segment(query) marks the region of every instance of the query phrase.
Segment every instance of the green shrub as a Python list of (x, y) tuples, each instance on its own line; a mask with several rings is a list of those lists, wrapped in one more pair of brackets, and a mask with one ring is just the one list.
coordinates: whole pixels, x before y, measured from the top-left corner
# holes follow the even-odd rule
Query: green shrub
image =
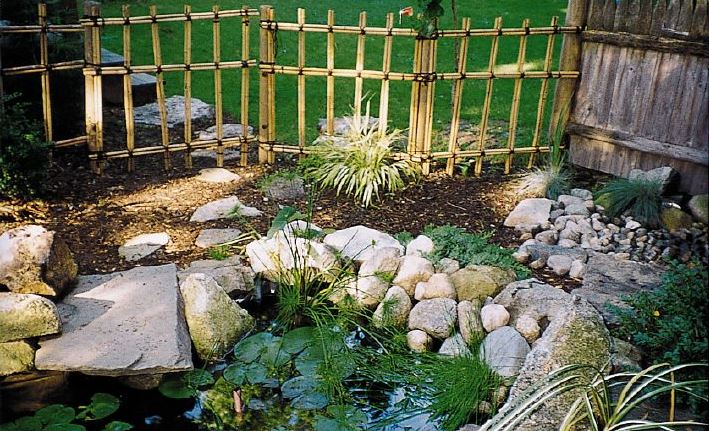
[(528, 268), (518, 263), (512, 256), (513, 251), (493, 244), (488, 243), (489, 234), (471, 234), (461, 228), (449, 225), (437, 226), (430, 225), (425, 228), (423, 233), (434, 241), (434, 251), (427, 256), (435, 263), (444, 258), (450, 258), (458, 261), (462, 267), (469, 265), (489, 265), (513, 269), (520, 279), (528, 277), (530, 273)]
[(635, 179), (631, 180), (619, 178), (613, 180), (600, 190), (598, 195), (599, 201), (605, 208), (607, 214), (612, 217), (619, 216), (627, 211), (637, 220), (645, 224), (652, 226), (657, 226), (662, 206), (661, 189), (661, 183), (657, 181), (650, 181), (643, 179)]
[(4, 111), (0, 110), (0, 164), (0, 197), (29, 197), (40, 193), (44, 183), (49, 162), (49, 145), (42, 140), (39, 126), (27, 118), (27, 104), (18, 102), (18, 95), (13, 95), (3, 99)]

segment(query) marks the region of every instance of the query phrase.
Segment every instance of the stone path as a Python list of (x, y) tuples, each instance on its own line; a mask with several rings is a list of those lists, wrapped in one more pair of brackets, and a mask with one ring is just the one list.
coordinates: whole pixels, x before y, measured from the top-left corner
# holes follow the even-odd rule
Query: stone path
[(130, 239), (123, 245), (119, 247), (118, 254), (127, 261), (136, 261), (153, 253), (170, 242), (170, 236), (164, 232), (152, 233), (138, 235)]
[(203, 205), (196, 209), (190, 219), (191, 222), (203, 222), (227, 218), (235, 208), (238, 208), (237, 213), (238, 215), (248, 217), (256, 217), (262, 215), (261, 211), (253, 207), (249, 207), (242, 204), (236, 195), (221, 199)]
[(173, 264), (152, 267), (139, 267), (120, 273), (79, 277), (77, 288), (57, 305), (62, 319), (62, 335), (40, 341), (40, 347), (36, 354), (35, 365), (38, 370), (76, 371), (88, 374), (114, 376), (175, 372), (192, 369), (191, 344), (182, 308), (182, 303), (177, 282), (177, 267)]

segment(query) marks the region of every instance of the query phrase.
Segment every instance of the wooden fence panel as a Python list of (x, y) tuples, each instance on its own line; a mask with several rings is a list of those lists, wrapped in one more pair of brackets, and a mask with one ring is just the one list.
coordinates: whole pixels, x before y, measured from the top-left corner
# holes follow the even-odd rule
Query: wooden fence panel
[(582, 77), (579, 81), (569, 130), (571, 137), (571, 160), (578, 165), (625, 177), (633, 168), (649, 169), (664, 165), (671, 165), (681, 173), (681, 190), (691, 193), (706, 193), (708, 189), (706, 176), (709, 163), (709, 115), (707, 111), (709, 104), (709, 56), (706, 1), (658, 1), (653, 8), (644, 0), (625, 0), (616, 5), (614, 0), (592, 0), (589, 7), (588, 28), (583, 34)]

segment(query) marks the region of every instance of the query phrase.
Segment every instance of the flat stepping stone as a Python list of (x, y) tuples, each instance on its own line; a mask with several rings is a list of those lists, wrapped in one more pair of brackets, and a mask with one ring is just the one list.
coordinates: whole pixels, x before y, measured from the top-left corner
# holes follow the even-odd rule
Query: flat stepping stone
[(120, 246), (118, 252), (120, 257), (121, 257), (127, 261), (136, 261), (150, 255), (165, 245), (169, 244), (170, 238), (166, 232), (162, 232), (158, 233), (141, 234), (130, 239), (122, 246)]
[(203, 222), (221, 219), (238, 214), (238, 215), (248, 217), (255, 217), (259, 216), (263, 213), (256, 208), (243, 205), (235, 195), (225, 198), (210, 202), (197, 208), (189, 220), (192, 222)]
[[(231, 138), (241, 136), (243, 135), (243, 127), (241, 124), (235, 123), (232, 124), (228, 123), (222, 125), (223, 138)], [(199, 132), (198, 140), (203, 141), (210, 140), (214, 140), (217, 138), (216, 131), (216, 125), (211, 126), (205, 130)], [(249, 135), (253, 134), (253, 127), (249, 126), (247, 130)]]
[[(186, 116), (184, 104), (185, 100), (184, 96), (176, 96), (166, 99), (167, 127), (171, 128), (184, 123)], [(136, 124), (140, 124), (157, 126), (161, 126), (161, 120), (158, 103), (157, 102), (134, 108), (134, 120)], [(214, 118), (214, 108), (210, 105), (198, 99), (192, 97), (191, 102), (191, 117), (193, 122), (201, 120), (205, 120)]]
[(212, 183), (227, 183), (235, 181), (240, 179), (240, 176), (226, 169), (222, 168), (208, 168), (200, 170), (199, 175), (195, 178), (200, 181)]
[(243, 233), (238, 229), (231, 229), (228, 228), (224, 229), (205, 229), (200, 232), (195, 242), (196, 247), (207, 248), (225, 243), (237, 239)]
[(149, 267), (138, 267), (127, 271), (103, 275), (80, 276), (75, 289), (57, 305), (62, 321), (62, 335), (42, 340), (36, 354), (35, 365), (38, 370), (71, 371), (94, 375), (118, 376), (175, 372), (192, 369), (191, 342), (182, 308), (182, 303), (177, 282), (177, 267), (173, 264)]
[[(191, 155), (194, 158), (205, 158), (213, 160), (217, 160), (217, 154), (216, 150), (212, 149), (200, 149), (192, 151)], [(241, 159), (241, 152), (237, 149), (231, 148), (227, 148), (223, 150), (224, 161), (236, 161)]]

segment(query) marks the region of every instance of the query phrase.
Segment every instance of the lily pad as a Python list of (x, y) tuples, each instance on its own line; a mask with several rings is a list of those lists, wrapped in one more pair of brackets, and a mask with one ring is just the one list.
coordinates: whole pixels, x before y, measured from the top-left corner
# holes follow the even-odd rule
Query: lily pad
[(240, 386), (245, 382), (246, 378), (247, 370), (247, 366), (241, 363), (236, 363), (228, 366), (223, 372), (223, 378), (227, 381), (235, 385)]
[(297, 376), (283, 383), (281, 387), (281, 393), (284, 399), (292, 399), (302, 395), (307, 392), (313, 392), (318, 386), (318, 382), (313, 376)]
[(60, 404), (53, 404), (39, 410), (35, 413), (35, 417), (41, 421), (43, 425), (52, 424), (70, 423), (76, 418), (76, 414), (74, 409)]
[(81, 412), (76, 416), (78, 419), (93, 420), (99, 420), (107, 417), (117, 411), (120, 405), (120, 400), (116, 397), (110, 394), (104, 393), (97, 393), (92, 396), (90, 404)]
[(274, 342), (274, 338), (278, 338), (267, 332), (261, 332), (240, 341), (234, 348), (234, 355), (237, 360), (247, 363), (253, 362), (259, 359), (259, 358), (269, 347)]
[(324, 394), (317, 392), (307, 392), (291, 401), (291, 406), (298, 409), (305, 410), (317, 410), (325, 407), (329, 402), (328, 397)]
[(249, 383), (254, 384), (260, 384), (266, 382), (268, 379), (268, 371), (266, 367), (259, 363), (255, 362), (248, 365), (245, 370), (246, 374), (246, 379)]
[(190, 398), (196, 394), (196, 391), (192, 388), (188, 387), (182, 379), (183, 378), (173, 378), (164, 381), (160, 384), (158, 389), (162, 395), (168, 398), (181, 399)]
[(214, 384), (214, 379), (211, 373), (203, 369), (195, 369), (188, 372), (183, 376), (183, 380), (187, 386), (194, 388), (200, 388), (206, 386)]
[(303, 350), (314, 342), (315, 328), (311, 327), (300, 327), (290, 331), (283, 336), (282, 343), (283, 350), (291, 354), (297, 354), (303, 351)]

